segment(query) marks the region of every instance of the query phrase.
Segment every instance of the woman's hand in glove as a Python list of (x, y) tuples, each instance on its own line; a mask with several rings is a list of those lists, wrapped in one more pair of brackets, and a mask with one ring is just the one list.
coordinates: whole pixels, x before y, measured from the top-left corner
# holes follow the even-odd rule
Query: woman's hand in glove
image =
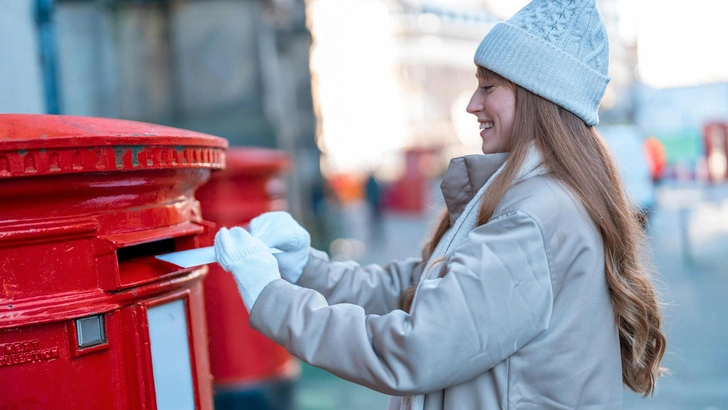
[(233, 274), (244, 303), (249, 312), (250, 312), (256, 300), (264, 288), (271, 282), (281, 277), (278, 268), (277, 262), (265, 244), (240, 227), (235, 227), (229, 230), (224, 227), (216, 234), (214, 244), (216, 259), (223, 269)]
[(283, 252), (274, 254), (279, 266), (282, 277), (292, 283), (296, 282), (301, 275), (308, 260), (310, 244), (310, 234), (296, 222), (290, 214), (286, 212), (279, 211), (265, 213), (253, 219), (250, 224), (250, 233), (269, 247), (278, 249)]

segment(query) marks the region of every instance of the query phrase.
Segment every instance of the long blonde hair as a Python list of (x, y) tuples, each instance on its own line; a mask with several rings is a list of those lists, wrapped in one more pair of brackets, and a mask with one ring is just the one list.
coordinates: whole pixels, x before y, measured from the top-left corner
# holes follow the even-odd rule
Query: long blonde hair
[[(653, 393), (657, 379), (666, 369), (659, 366), (667, 344), (661, 328), (660, 302), (650, 279), (646, 263), (642, 258), (646, 249), (644, 233), (624, 193), (616, 166), (605, 144), (594, 128), (587, 125), (579, 117), (555, 104), (538, 96), (482, 67), (478, 67), (478, 76), (512, 88), (516, 95), (515, 123), (507, 162), (502, 172), (496, 177), (484, 196), (480, 207), (476, 226), (484, 224), (490, 219), (516, 175), (524, 159), (530, 140), (535, 142), (552, 177), (564, 184), (577, 196), (598, 228), (604, 244), (605, 270), (609, 293), (615, 309), (615, 318), (619, 333), (622, 361), (623, 382), (632, 390), (647, 396)], [(427, 260), (451, 224), (446, 210), (438, 224), (433, 236), (423, 249), (423, 258)], [(401, 307), (409, 312), (416, 287), (411, 287), (402, 294)]]

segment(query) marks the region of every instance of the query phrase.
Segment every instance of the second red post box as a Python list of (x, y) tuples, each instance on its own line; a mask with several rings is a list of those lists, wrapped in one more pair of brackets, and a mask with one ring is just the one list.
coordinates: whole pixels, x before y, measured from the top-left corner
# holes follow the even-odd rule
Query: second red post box
[[(284, 410), (293, 409), (293, 384), (300, 371), (298, 361), (285, 350), (248, 326), (248, 315), (237, 289), (234, 278), (216, 265), (210, 265), (210, 272), (205, 281), (205, 304), (208, 320), (211, 370), (214, 377), (216, 409)], [(205, 219), (221, 226), (230, 227), (248, 224), (254, 217), (268, 211), (287, 209), (283, 173), (290, 167), (290, 161), (283, 152), (269, 149), (236, 147), (227, 150), (226, 170), (214, 172), (209, 182), (199, 189), (197, 196), (201, 202), (202, 214)], [(207, 239), (211, 245), (213, 237)]]

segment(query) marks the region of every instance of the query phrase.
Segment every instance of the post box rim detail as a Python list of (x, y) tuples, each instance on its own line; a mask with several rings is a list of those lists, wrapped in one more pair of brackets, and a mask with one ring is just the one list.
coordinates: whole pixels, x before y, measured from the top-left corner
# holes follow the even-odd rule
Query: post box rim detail
[(55, 175), (86, 172), (103, 172), (151, 169), (192, 168), (224, 169), (225, 153), (229, 143), (223, 138), (186, 130), (134, 121), (102, 118), (23, 114), (0, 114), (0, 178), (46, 175)]

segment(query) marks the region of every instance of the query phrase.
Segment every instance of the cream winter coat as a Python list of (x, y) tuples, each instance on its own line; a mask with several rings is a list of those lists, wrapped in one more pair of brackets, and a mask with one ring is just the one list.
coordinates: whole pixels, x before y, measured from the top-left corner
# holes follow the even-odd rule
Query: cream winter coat
[[(420, 259), (410, 259), (380, 267), (331, 262), (323, 252), (312, 250), (305, 271), (295, 286), (281, 279), (270, 283), (261, 293), (250, 314), (250, 325), (301, 359), (351, 381), (393, 396), (425, 395), (424, 409), (621, 409), (623, 392), (619, 339), (605, 277), (603, 245), (596, 228), (582, 206), (566, 188), (545, 174), (517, 183), (509, 189), (489, 222), (473, 229), (468, 236), (438, 268), (448, 271), (443, 278), (423, 280), (409, 314), (397, 309), (401, 291), (419, 282), (425, 263)], [(457, 219), (467, 203), (501, 165), (506, 157), (502, 154), (467, 156), (453, 159), (441, 186), (452, 222)], [(390, 402), (390, 409), (400, 409), (397, 396)]]

